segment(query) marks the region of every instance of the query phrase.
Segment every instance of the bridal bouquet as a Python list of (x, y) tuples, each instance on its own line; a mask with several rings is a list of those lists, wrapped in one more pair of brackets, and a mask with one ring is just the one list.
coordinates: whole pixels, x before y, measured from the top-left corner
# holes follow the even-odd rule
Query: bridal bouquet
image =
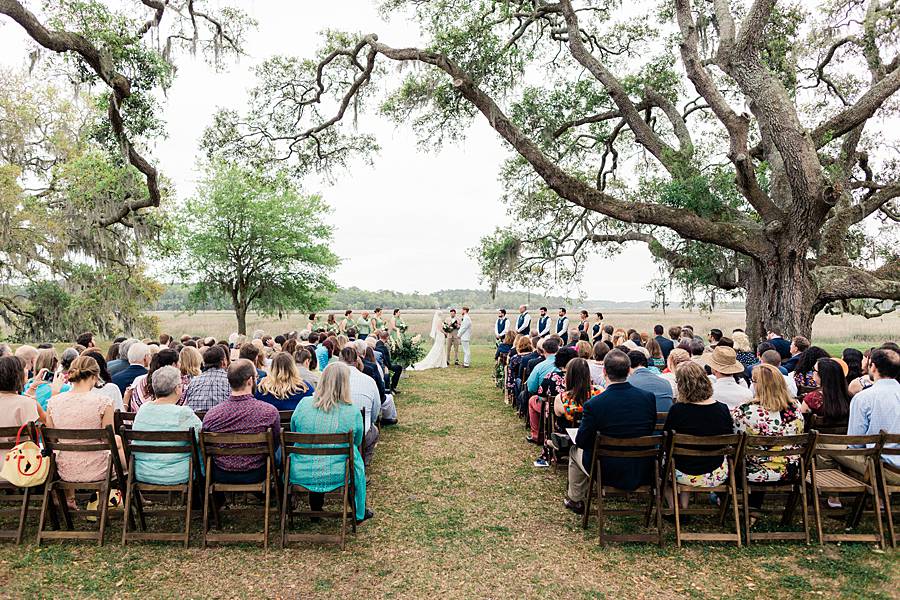
[(398, 340), (392, 340), (392, 362), (400, 365), (405, 368), (420, 361), (426, 354), (425, 348), (423, 347), (421, 335), (410, 336), (402, 332)]
[(449, 334), (459, 329), (460, 328), (459, 321), (455, 319), (449, 322), (445, 322), (442, 327), (442, 329), (445, 334)]

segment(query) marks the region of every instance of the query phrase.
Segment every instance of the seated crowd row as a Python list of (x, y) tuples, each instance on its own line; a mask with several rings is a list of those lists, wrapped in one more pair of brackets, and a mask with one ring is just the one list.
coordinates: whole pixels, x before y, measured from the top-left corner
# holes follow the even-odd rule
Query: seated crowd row
[[(289, 425), (294, 433), (324, 434), (353, 432), (355, 442), (354, 481), (356, 517), (359, 522), (375, 514), (366, 507), (366, 467), (370, 466), (379, 438), (379, 427), (397, 423), (394, 399), (401, 369), (392, 363), (387, 330), (359, 339), (327, 332), (306, 331), (273, 337), (256, 334), (251, 342), (219, 342), (215, 339), (184, 336), (180, 341), (163, 334), (158, 342), (116, 339), (105, 356), (96, 347), (93, 334), (85, 334), (58, 356), (52, 345), (18, 347), (13, 353), (7, 345), (0, 345), (0, 427), (18, 427), (33, 422), (64, 429), (100, 429), (113, 424), (115, 411), (135, 412), (132, 428), (137, 431), (204, 431), (235, 434), (255, 434), (271, 430), (277, 448), (281, 429), (280, 411), (293, 411)], [(324, 493), (343, 485), (343, 464), (313, 456), (296, 456), (291, 464), (290, 481), (313, 491), (309, 501), (314, 511), (320, 509)], [(188, 479), (189, 455), (135, 455), (136, 480), (161, 486), (183, 483)], [(93, 482), (106, 476), (108, 453), (58, 452), (56, 456), (58, 475), (65, 482)], [(213, 462), (213, 479), (222, 483), (252, 483), (266, 480), (265, 457), (260, 456), (215, 456)], [(67, 489), (69, 508), (76, 508), (74, 493)]]

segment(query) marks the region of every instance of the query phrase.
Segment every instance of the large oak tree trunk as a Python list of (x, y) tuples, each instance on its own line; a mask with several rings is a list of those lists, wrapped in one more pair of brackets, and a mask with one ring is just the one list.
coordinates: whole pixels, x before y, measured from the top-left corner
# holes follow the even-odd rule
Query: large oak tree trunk
[(747, 277), (746, 288), (746, 329), (751, 341), (756, 342), (765, 338), (767, 331), (774, 328), (780, 330), (783, 337), (788, 338), (797, 335), (811, 337), (813, 320), (817, 311), (815, 284), (808, 271), (804, 246), (784, 243), (781, 248), (775, 247), (771, 256), (765, 261), (753, 260)]
[(234, 307), (237, 320), (238, 333), (242, 335), (246, 335), (247, 333), (246, 317), (247, 311), (247, 307), (239, 305), (235, 305)]

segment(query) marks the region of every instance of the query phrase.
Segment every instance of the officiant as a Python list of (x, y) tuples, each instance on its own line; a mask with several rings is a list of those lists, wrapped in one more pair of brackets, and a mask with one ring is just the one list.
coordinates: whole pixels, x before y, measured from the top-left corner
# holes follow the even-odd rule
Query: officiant
[(443, 330), (446, 335), (447, 352), (446, 356), (448, 366), (450, 363), (452, 352), (454, 355), (454, 365), (459, 365), (459, 358), (460, 336), (459, 337), (460, 322), (455, 309), (451, 309), (449, 318), (444, 321)]

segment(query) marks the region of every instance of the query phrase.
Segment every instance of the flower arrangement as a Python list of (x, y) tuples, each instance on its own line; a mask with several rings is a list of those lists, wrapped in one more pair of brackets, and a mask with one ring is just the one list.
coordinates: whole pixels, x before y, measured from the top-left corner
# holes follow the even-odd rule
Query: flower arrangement
[(392, 362), (400, 365), (405, 368), (420, 361), (425, 356), (426, 352), (422, 342), (422, 335), (411, 336), (401, 332), (400, 338), (391, 338), (391, 344)]
[(445, 334), (450, 334), (456, 331), (460, 328), (460, 324), (458, 320), (454, 318), (451, 321), (443, 323), (442, 329)]

